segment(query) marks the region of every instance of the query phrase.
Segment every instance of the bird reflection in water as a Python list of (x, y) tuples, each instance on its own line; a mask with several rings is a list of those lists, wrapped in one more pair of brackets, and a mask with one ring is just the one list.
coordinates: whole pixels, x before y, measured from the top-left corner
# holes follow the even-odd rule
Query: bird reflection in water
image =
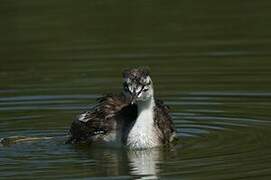
[(154, 149), (133, 150), (131, 150), (127, 151), (128, 161), (129, 159), (130, 172), (132, 176), (138, 177), (138, 179), (157, 179), (157, 175), (159, 172), (159, 170), (157, 166), (157, 162), (159, 162), (161, 158), (160, 153), (161, 155), (161, 150), (157, 148), (152, 148)]
[[(104, 176), (105, 177), (111, 176), (115, 177), (119, 176), (120, 177), (124, 177), (136, 179), (158, 179), (158, 175), (159, 171), (158, 163), (163, 160), (163, 148), (153, 148), (149, 149), (135, 150), (123, 148), (98, 148), (98, 147), (90, 149), (86, 147), (86, 148), (80, 147), (76, 149), (84, 153), (80, 155), (86, 156), (83, 158), (90, 160), (91, 164), (88, 164), (92, 167), (88, 170), (93, 170), (93, 172), (88, 172), (93, 176), (99, 177)], [(96, 165), (92, 164), (94, 159), (95, 164)], [(99, 174), (95, 174), (94, 172), (99, 172)]]

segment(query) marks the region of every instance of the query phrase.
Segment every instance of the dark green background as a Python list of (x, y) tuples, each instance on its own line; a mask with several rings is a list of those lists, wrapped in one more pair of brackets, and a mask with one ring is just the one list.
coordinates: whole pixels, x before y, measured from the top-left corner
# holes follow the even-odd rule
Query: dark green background
[[(271, 133), (271, 12), (271, 2), (267, 0), (258, 1), (242, 0), (217, 1), (213, 0), (200, 1), (192, 0), (156, 1), (152, 0), (116, 1), (109, 0), (77, 1), (67, 0), (49, 1), (27, 0), (1, 0), (0, 5), (0, 137), (20, 136), (35, 137), (50, 136), (54, 139), (17, 144), (7, 147), (0, 147), (0, 178), (22, 179), (51, 178), (65, 179), (70, 178), (102, 177), (129, 178), (153, 176), (164, 179), (271, 179), (270, 143)], [(125, 150), (108, 148), (102, 149), (69, 146), (63, 144), (67, 130), (71, 122), (79, 112), (88, 109), (89, 105), (95, 102), (95, 98), (107, 92), (119, 92), (121, 87), (121, 71), (126, 68), (144, 66), (150, 67), (156, 95), (162, 98), (171, 108), (172, 114), (181, 142), (174, 150), (156, 150), (150, 153), (141, 152), (135, 155)], [(138, 162), (151, 162), (152, 171), (140, 172)]]

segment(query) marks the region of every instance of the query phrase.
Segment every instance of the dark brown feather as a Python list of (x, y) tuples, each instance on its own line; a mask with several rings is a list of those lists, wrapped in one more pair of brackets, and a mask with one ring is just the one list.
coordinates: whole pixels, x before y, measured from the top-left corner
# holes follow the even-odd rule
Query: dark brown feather
[(164, 104), (162, 100), (156, 99), (155, 102), (156, 105), (154, 111), (154, 122), (156, 127), (159, 132), (160, 130), (160, 140), (161, 140), (163, 144), (167, 144), (171, 142), (173, 139), (175, 135), (175, 130), (171, 117), (169, 113), (169, 108), (168, 106)]
[[(113, 131), (118, 131), (121, 127), (121, 133), (128, 124), (136, 119), (136, 107), (129, 105), (129, 101), (122, 95), (116, 95), (110, 94), (103, 97), (97, 99), (97, 104), (92, 107), (90, 111), (82, 113), (79, 117), (72, 122), (70, 129), (70, 137), (67, 143), (78, 143), (84, 142), (91, 143), (94, 137), (102, 136), (108, 134)], [(84, 117), (82, 118), (83, 113)]]

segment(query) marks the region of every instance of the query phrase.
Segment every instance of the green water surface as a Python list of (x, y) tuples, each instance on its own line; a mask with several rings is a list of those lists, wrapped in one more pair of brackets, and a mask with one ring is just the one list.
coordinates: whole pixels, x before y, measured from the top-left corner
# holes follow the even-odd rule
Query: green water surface
[[(79, 1), (65, 0), (1, 0), (0, 5), (0, 137), (24, 136), (44, 139), (16, 143), (8, 146), (0, 146), (0, 179), (142, 179), (175, 179), (194, 180), (271, 179), (271, 174), (271, 1), (233, 0), (224, 1), (206, 0), (174, 0), (170, 1), (138, 0), (131, 1), (117, 0), (85, 0)], [(81, 147), (64, 144), (66, 134), (70, 124), (77, 114), (88, 109), (98, 96), (110, 92), (119, 92), (121, 88), (121, 70), (140, 66), (149, 66), (155, 87), (155, 95), (165, 101), (171, 108), (171, 114), (181, 142), (173, 148), (165, 148), (141, 151), (129, 151), (125, 149), (111, 148)]]

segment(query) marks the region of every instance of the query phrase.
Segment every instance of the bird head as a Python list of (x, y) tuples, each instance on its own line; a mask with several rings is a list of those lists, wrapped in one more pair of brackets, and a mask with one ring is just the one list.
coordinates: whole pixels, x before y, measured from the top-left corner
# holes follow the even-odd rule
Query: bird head
[(149, 70), (145, 68), (132, 68), (134, 69), (129, 69), (124, 71), (123, 74), (123, 89), (124, 95), (130, 99), (132, 104), (136, 103), (140, 101), (146, 101), (153, 97), (153, 84), (149, 74)]

